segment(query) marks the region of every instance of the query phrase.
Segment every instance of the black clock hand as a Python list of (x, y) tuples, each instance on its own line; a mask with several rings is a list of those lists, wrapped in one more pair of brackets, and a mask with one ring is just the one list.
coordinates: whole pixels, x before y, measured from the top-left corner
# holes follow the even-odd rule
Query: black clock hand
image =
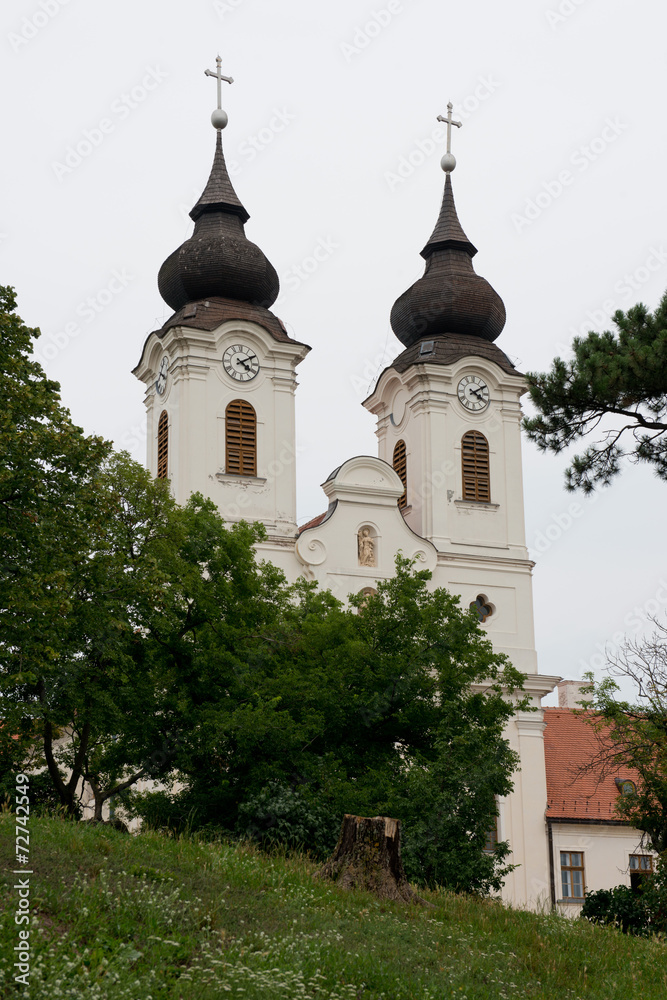
[(243, 365), (246, 370), (250, 371), (251, 367), (241, 358), (237, 358), (236, 360), (239, 364)]

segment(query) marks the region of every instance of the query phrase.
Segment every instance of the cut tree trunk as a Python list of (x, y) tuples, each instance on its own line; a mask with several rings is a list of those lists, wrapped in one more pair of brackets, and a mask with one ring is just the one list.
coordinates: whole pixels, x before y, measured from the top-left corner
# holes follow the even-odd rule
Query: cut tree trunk
[(339, 886), (347, 889), (356, 888), (372, 892), (382, 899), (410, 902), (423, 902), (408, 884), (403, 868), (400, 851), (400, 821), (385, 817), (364, 817), (346, 814), (342, 824), (340, 836), (334, 852), (315, 877), (333, 881)]

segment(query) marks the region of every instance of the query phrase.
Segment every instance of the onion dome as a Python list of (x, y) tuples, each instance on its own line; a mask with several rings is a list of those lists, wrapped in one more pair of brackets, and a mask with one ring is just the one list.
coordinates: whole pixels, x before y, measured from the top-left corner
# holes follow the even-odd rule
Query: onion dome
[(277, 273), (260, 248), (246, 238), (244, 227), (249, 215), (236, 194), (228, 174), (222, 149), (221, 128), (223, 121), (220, 117), (213, 122), (217, 132), (215, 154), (211, 173), (204, 191), (189, 215), (196, 224), (192, 236), (167, 258), (159, 271), (158, 280), (160, 294), (172, 309), (178, 310), (189, 303), (218, 297), (270, 307), (279, 294), (279, 281)]
[(451, 335), (476, 337), (488, 341), (494, 341), (503, 329), (506, 317), (503, 301), (488, 282), (473, 271), (472, 258), (477, 251), (464, 232), (458, 218), (454, 202), (450, 172), (454, 166), (443, 157), (443, 169), (447, 171), (444, 193), (439, 217), (433, 233), (421, 253), (427, 262), (424, 275), (396, 300), (391, 313), (391, 325), (397, 337), (407, 347), (425, 338)]

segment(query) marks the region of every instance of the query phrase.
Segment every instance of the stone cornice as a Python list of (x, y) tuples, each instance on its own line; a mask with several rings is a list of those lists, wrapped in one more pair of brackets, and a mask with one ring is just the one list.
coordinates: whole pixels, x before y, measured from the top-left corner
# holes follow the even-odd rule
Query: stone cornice
[(470, 552), (460, 553), (451, 553), (438, 550), (438, 563), (453, 562), (463, 567), (467, 563), (474, 567), (483, 564), (495, 564), (499, 566), (521, 570), (526, 570), (530, 572), (535, 565), (534, 561), (517, 557), (489, 555), (476, 555)]

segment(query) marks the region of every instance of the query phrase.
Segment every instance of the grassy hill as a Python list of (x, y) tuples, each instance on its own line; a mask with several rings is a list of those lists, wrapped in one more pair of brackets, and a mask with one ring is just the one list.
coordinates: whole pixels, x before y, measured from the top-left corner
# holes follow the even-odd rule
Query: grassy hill
[[(628, 938), (614, 930), (593, 927), (582, 921), (504, 909), (499, 903), (441, 894), (427, 894), (433, 907), (381, 903), (366, 893), (346, 893), (311, 879), (315, 867), (305, 860), (268, 857), (251, 848), (168, 839), (150, 833), (133, 838), (105, 828), (30, 818), (30, 885), (32, 910), (30, 1000), (87, 999), (104, 1000), (206, 1000), (217, 997), (335, 1000), (419, 1000), (509, 998), (661, 1000), (667, 995), (667, 946), (661, 942)], [(0, 814), (4, 882), (0, 896), (0, 996), (8, 999), (29, 995), (13, 982), (18, 927), (13, 923), (17, 900), (14, 852), (14, 816)]]

